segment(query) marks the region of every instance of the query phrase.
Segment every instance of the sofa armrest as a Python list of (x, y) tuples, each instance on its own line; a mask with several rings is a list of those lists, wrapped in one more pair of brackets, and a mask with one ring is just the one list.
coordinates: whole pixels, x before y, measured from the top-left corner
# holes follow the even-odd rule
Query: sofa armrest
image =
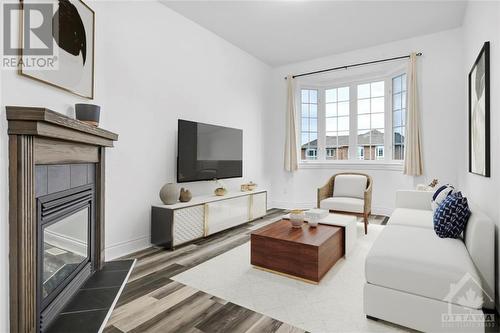
[(432, 210), (431, 203), (432, 197), (435, 192), (428, 191), (404, 190), (397, 190), (396, 193), (396, 208), (405, 208), (427, 210)]

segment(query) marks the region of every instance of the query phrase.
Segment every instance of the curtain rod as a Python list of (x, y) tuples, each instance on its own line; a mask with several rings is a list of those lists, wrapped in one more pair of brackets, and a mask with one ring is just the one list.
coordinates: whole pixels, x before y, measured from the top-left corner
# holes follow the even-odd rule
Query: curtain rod
[[(373, 64), (383, 62), (391, 61), (408, 58), (411, 56), (409, 55), (404, 55), (406, 56), (401, 56), (383, 59), (366, 62), (347, 65), (321, 70), (293, 75), (292, 78), (295, 78), (305, 76), (322, 73), (331, 71), (340, 70), (342, 69), (347, 70), (348, 68), (361, 66)], [(422, 52), (420, 52), (415, 55), (418, 56), (422, 56)], [(286, 76), (285, 79), (287, 79)]]

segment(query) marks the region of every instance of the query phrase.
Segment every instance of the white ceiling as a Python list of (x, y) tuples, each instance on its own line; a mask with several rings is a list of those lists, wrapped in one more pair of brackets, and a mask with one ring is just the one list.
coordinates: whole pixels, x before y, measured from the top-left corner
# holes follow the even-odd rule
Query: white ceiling
[(278, 66), (295, 62), (372, 46), (384, 43), (453, 28), (461, 26), (467, 1), (284, 1), (175, 1), (161, 0), (165, 5), (189, 19), (197, 23), (272, 66)]

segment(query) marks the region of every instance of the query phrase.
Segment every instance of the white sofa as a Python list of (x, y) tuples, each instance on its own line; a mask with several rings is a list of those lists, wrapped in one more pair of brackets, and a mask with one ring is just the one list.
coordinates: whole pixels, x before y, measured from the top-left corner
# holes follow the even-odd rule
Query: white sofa
[[(383, 231), (374, 243), (365, 261), (364, 312), (369, 317), (381, 319), (422, 331), (485, 331), (475, 324), (448, 322), (449, 314), (465, 314), (483, 315), (482, 308), (494, 309), (495, 282), (494, 241), (495, 228), (493, 222), (476, 208), (471, 206), (471, 214), (464, 233), (464, 239), (440, 239), (433, 230), (433, 213), (431, 207), (432, 192), (416, 191), (398, 191), (396, 197), (396, 208)], [(468, 291), (470, 296), (478, 295), (478, 297), (463, 297)]]

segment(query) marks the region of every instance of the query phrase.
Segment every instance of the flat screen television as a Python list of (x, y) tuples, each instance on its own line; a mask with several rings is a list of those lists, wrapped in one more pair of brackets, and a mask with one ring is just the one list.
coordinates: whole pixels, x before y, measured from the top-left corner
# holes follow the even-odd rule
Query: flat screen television
[(178, 146), (177, 169), (177, 180), (179, 183), (206, 180), (242, 177), (242, 151), (243, 131), (239, 129), (225, 127), (178, 119)]

